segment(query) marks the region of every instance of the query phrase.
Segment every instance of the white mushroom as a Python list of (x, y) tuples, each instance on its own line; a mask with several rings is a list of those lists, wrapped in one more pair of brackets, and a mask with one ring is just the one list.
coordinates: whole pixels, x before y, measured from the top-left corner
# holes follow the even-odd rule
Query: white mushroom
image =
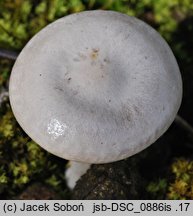
[(19, 123), (29, 136), (45, 149), (54, 154), (65, 159), (87, 163), (106, 163), (126, 158), (144, 149), (157, 140), (167, 129), (173, 121), (181, 103), (182, 93), (182, 83), (178, 66), (171, 50), (162, 37), (148, 25), (136, 18), (112, 11), (87, 11), (64, 17), (47, 26), (30, 40), (20, 54), (13, 68), (10, 81), (10, 100), (13, 111)]

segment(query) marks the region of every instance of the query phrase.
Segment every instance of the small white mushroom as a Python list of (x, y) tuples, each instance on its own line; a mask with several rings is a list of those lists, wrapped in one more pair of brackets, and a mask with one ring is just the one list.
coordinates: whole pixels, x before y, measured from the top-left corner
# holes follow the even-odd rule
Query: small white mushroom
[(19, 123), (29, 136), (45, 149), (54, 154), (65, 159), (87, 163), (106, 163), (126, 158), (144, 149), (154, 142), (166, 131), (173, 121), (181, 103), (182, 93), (182, 83), (179, 69), (171, 49), (160, 35), (148, 25), (136, 18), (112, 11), (87, 11), (64, 17), (47, 26), (30, 40), (20, 54), (13, 68), (10, 81), (10, 100), (13, 111)]

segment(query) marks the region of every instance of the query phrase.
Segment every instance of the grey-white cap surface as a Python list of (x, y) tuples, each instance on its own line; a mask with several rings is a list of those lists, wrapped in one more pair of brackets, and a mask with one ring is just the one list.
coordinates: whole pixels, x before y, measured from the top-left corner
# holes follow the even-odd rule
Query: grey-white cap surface
[(46, 150), (60, 157), (71, 160), (90, 163), (105, 163), (124, 159), (144, 149), (160, 137), (167, 129), (173, 121), (181, 103), (182, 93), (182, 84), (179, 69), (172, 52), (166, 42), (153, 28), (136, 18), (112, 11), (86, 11), (61, 18), (44, 28), (29, 41), (20, 54), (13, 68), (10, 80), (10, 100), (13, 111), (20, 125), (30, 137)]

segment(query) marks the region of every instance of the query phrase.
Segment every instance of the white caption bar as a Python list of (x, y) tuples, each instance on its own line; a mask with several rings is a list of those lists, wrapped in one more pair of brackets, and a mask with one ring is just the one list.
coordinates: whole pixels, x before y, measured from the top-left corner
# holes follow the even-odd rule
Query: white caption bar
[(80, 200), (76, 201), (72, 200), (63, 200), (65, 201), (57, 200), (35, 200), (31, 201), (21, 200), (0, 200), (0, 215), (2, 216), (6, 215), (9, 216), (16, 215), (21, 216), (25, 215), (30, 216), (30, 215), (43, 216), (56, 216), (54, 215), (61, 216), (67, 215), (78, 216), (99, 216), (107, 216), (111, 215), (128, 216), (138, 215), (145, 216), (174, 216), (193, 216), (193, 201), (175, 201), (161, 200), (157, 201), (153, 200), (149, 201), (146, 200), (142, 201), (136, 200), (100, 201), (95, 200), (93, 201), (86, 201)]

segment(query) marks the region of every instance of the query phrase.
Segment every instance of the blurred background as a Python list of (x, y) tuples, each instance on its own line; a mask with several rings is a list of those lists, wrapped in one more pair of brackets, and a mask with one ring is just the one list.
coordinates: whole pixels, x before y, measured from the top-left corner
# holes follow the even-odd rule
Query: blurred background
[[(176, 57), (182, 74), (184, 89), (183, 99), (179, 114), (184, 119), (193, 126), (193, 0), (80, 0), (0, 0), (0, 199), (71, 199), (71, 194), (67, 188), (64, 177), (64, 172), (66, 168), (66, 161), (49, 154), (42, 149), (27, 136), (18, 125), (11, 111), (8, 98), (8, 85), (10, 73), (15, 59), (17, 55), (33, 35), (35, 34), (48, 24), (59, 18), (69, 14), (86, 10), (93, 10), (98, 9), (118, 11), (129, 15), (138, 17), (148, 23), (162, 35), (171, 47)], [(143, 195), (140, 199), (193, 199), (193, 136), (191, 132), (191, 128), (181, 127), (178, 122), (174, 122), (168, 131), (158, 142), (165, 148), (165, 152), (159, 155), (157, 159), (149, 157), (143, 165), (144, 189)], [(149, 148), (154, 148), (155, 144)]]

